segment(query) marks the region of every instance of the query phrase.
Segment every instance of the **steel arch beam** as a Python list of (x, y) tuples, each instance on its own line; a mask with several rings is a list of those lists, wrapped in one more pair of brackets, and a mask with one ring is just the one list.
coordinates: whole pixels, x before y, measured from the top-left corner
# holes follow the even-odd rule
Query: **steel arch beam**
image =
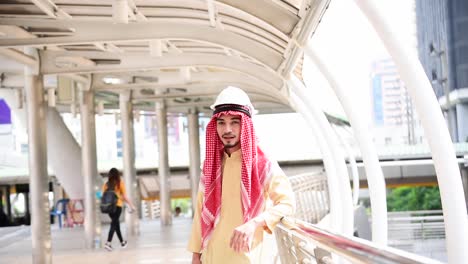
[[(159, 99), (191, 98), (209, 97), (213, 97), (215, 100), (216, 95), (224, 88), (230, 85), (234, 85), (242, 89), (252, 97), (251, 101), (260, 100), (277, 104), (283, 104), (287, 105), (289, 103), (283, 98), (278, 98), (282, 96), (269, 94), (264, 90), (259, 90), (258, 87), (254, 87), (251, 85), (244, 83), (218, 82), (220, 83), (214, 83), (209, 85), (205, 84), (188, 84), (174, 85), (174, 87), (180, 88), (184, 88), (192, 92), (186, 93), (163, 94), (157, 95), (146, 95), (136, 92), (134, 98), (135, 100), (144, 101), (148, 100), (149, 101)], [(255, 102), (252, 103), (255, 105)]]
[(201, 41), (235, 50), (244, 54), (275, 70), (277, 69), (282, 61), (282, 54), (276, 51), (271, 48), (251, 39), (232, 32), (221, 30), (204, 25), (204, 21), (201, 25), (199, 20), (187, 19), (175, 21), (172, 19), (155, 19), (147, 22), (123, 24), (116, 24), (111, 21), (86, 21), (62, 20), (58, 23), (57, 21), (46, 19), (32, 19), (0, 18), (0, 25), (14, 25), (24, 27), (34, 27), (55, 28), (60, 27), (66, 30), (72, 29), (69, 35), (53, 37), (24, 39), (19, 38), (7, 39), (0, 39), (0, 47), (44, 46), (45, 45), (62, 45), (83, 44), (101, 42), (148, 41), (154, 39), (184, 39)]
[[(97, 84), (95, 87), (98, 91), (105, 91), (118, 93), (125, 90), (133, 89), (133, 102), (151, 102), (165, 99), (169, 108), (177, 107), (182, 108), (198, 107), (201, 109), (208, 107), (214, 100), (217, 94), (224, 88), (230, 85), (238, 87), (242, 89), (248, 93), (255, 107), (262, 112), (275, 112), (268, 108), (272, 107), (286, 110), (291, 109), (284, 93), (268, 86), (261, 86), (249, 81), (249, 76), (244, 76), (248, 79), (244, 81), (233, 78), (229, 80), (222, 80), (202, 82), (195, 81), (187, 83), (179, 82), (175, 82), (171, 84), (166, 83), (160, 85), (154, 82), (144, 83), (137, 83), (117, 85), (107, 85)], [(150, 94), (146, 94), (143, 90), (156, 90), (160, 88), (160, 91)], [(177, 99), (182, 99), (182, 102), (177, 102)], [(202, 74), (198, 77), (206, 76), (206, 74)], [(177, 90), (170, 90), (175, 87)], [(181, 88), (186, 90), (179, 90)]]
[[(234, 57), (227, 57), (223, 55), (209, 54), (169, 54), (156, 58), (149, 57), (144, 54), (122, 54), (98, 52), (74, 52), (52, 51), (41, 51), (41, 73), (46, 74), (88, 73), (119, 72), (123, 72), (164, 68), (170, 68), (188, 66), (207, 66), (228, 69), (246, 74), (252, 76), (280, 89), (283, 85), (283, 80), (273, 71), (265, 67)], [(94, 66), (87, 66), (67, 67), (61, 68), (56, 65), (57, 58), (64, 58), (66, 57), (83, 57), (99, 61), (112, 60), (118, 61), (120, 64), (105, 64), (101, 65), (98, 63)]]
[[(162, 90), (169, 88), (185, 88), (189, 91), (178, 96), (192, 96), (191, 91), (201, 89), (206, 94), (208, 93), (207, 89), (211, 87), (218, 87), (232, 85), (240, 87), (244, 87), (252, 91), (256, 91), (277, 100), (283, 100), (284, 98), (278, 88), (264, 81), (240, 72), (227, 71), (225, 72), (193, 72), (189, 82), (185, 82), (180, 76), (179, 72), (143, 72), (127, 73), (120, 77), (126, 79), (138, 77), (150, 77), (155, 78), (155, 81), (147, 82), (137, 82), (118, 84), (104, 84), (103, 79), (109, 75), (101, 74), (95, 76), (93, 80), (93, 87), (96, 91), (103, 90), (111, 91), (116, 90), (126, 90), (130, 89), (135, 90), (149, 89)], [(119, 77), (119, 75), (111, 75), (114, 77)]]

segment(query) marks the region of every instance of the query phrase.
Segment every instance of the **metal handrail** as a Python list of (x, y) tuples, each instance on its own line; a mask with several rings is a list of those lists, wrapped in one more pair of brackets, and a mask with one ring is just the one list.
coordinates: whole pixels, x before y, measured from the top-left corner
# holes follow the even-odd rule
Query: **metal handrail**
[(325, 173), (322, 171), (315, 171), (313, 172), (307, 172), (299, 174), (289, 177), (290, 182), (292, 180), (294, 180), (300, 178), (305, 178), (303, 177), (309, 178), (311, 177), (323, 175)]
[(393, 248), (376, 244), (360, 238), (343, 236), (323, 229), (311, 224), (292, 218), (283, 218), (281, 222), (275, 230), (277, 237), (277, 243), (282, 264), (297, 263), (333, 263), (332, 254), (335, 254), (344, 258), (353, 263), (382, 263), (389, 264), (393, 263), (397, 264), (438, 264), (443, 263), (438, 261)]
[(388, 212), (388, 216), (391, 217), (402, 215), (414, 216), (425, 215), (442, 215), (444, 211), (440, 210), (418, 210), (416, 211), (394, 211)]
[(404, 241), (411, 241), (418, 240), (418, 241), (430, 239), (445, 239), (445, 233), (444, 218), (441, 210), (427, 211), (393, 212), (388, 212), (389, 245), (398, 245)]

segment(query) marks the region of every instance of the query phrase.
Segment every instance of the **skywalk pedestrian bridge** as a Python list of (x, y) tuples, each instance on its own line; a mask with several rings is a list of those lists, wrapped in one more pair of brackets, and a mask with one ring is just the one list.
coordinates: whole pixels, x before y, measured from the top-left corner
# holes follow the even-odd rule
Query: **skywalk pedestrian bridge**
[[(321, 0), (223, 1), (177, 0), (173, 1), (126, 0), (11, 0), (0, 3), (0, 48), (1, 94), (27, 129), (29, 142), (29, 185), (31, 216), (31, 228), (26, 230), (16, 229), (3, 236), (4, 241), (12, 237), (23, 236), (27, 238), (0, 250), (0, 262), (11, 263), (154, 263), (187, 262), (190, 255), (183, 250), (190, 222), (173, 218), (170, 208), (170, 169), (168, 164), (167, 113), (187, 114), (189, 134), (191, 195), (195, 197), (200, 165), (199, 116), (210, 115), (209, 106), (221, 89), (229, 85), (240, 87), (249, 94), (259, 114), (270, 113), (298, 112), (304, 117), (314, 132), (323, 158), (325, 184), (316, 184), (313, 175), (300, 175), (293, 179), (298, 199), (298, 215), (284, 219), (275, 232), (276, 241), (270, 248), (277, 248), (276, 260), (285, 263), (333, 263), (345, 259), (357, 263), (438, 263), (433, 260), (389, 247), (385, 181), (380, 163), (365, 121), (355, 112), (348, 80), (333, 71), (333, 67), (315, 51), (311, 42), (330, 1)], [(138, 195), (136, 176), (133, 122), (134, 111), (154, 112), (158, 121), (158, 174), (160, 217), (157, 223), (140, 221), (139, 214), (125, 214), (126, 233), (134, 244), (112, 256), (99, 249), (103, 227), (98, 219), (96, 198), (97, 176), (95, 113), (118, 113), (122, 127), (123, 173), (129, 197), (137, 203)], [(356, 4), (373, 27), (390, 53), (408, 89), (424, 128), (441, 193), (447, 261), (451, 263), (465, 263), (468, 259), (468, 229), (466, 205), (459, 165), (436, 97), (419, 61), (398, 39), (391, 24), (386, 21), (383, 11), (372, 0), (354, 0)], [(304, 85), (302, 67), (304, 55), (311, 59), (329, 83), (345, 111), (361, 153), (371, 199), (371, 224), (367, 239), (363, 239), (365, 231), (356, 232), (354, 220), (357, 213), (344, 157), (354, 160), (341, 152), (339, 140), (324, 113), (316, 107), (310, 88)], [(51, 168), (69, 198), (83, 200), (83, 227), (71, 230), (50, 229), (47, 166)], [(81, 145), (76, 142), (59, 115), (64, 112), (79, 113), (81, 121)]]

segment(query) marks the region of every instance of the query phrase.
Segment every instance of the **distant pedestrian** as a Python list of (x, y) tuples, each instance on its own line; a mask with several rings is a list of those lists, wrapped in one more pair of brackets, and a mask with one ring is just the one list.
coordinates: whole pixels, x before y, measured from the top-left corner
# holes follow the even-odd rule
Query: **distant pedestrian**
[(131, 201), (126, 195), (126, 191), (124, 183), (120, 178), (120, 172), (115, 168), (111, 168), (108, 174), (108, 181), (103, 185), (102, 189), (103, 193), (109, 190), (113, 190), (117, 196), (117, 200), (116, 207), (115, 211), (108, 214), (111, 219), (111, 223), (110, 227), (107, 241), (105, 244), (105, 249), (109, 251), (114, 250), (111, 244), (113, 237), (114, 233), (116, 233), (120, 242), (122, 248), (127, 248), (127, 241), (123, 239), (120, 228), (120, 224), (119, 219), (121, 214), (124, 201), (130, 206), (130, 213), (134, 211), (135, 207)]
[(181, 207), (177, 206), (176, 208), (175, 206), (175, 217), (179, 217), (181, 213)]

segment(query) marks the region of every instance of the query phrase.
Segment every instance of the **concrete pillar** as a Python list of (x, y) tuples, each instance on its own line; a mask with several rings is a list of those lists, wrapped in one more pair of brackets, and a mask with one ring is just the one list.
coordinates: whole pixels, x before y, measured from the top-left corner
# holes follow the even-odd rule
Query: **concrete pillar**
[(464, 192), (465, 202), (467, 205), (467, 212), (468, 210), (468, 162), (467, 158), (465, 158), (465, 165), (461, 165), (460, 167), (461, 171), (462, 183)]
[(156, 110), (158, 134), (159, 162), (158, 172), (159, 180), (159, 184), (160, 189), (159, 191), (160, 203), (161, 225), (172, 225), (172, 215), (170, 205), (170, 191), (169, 180), (170, 174), (168, 158), (168, 144), (167, 121), (167, 114), (164, 102), (162, 101), (160, 102), (156, 102)]
[(136, 202), (134, 203), (136, 208), (136, 210), (135, 214), (138, 219), (142, 219), (143, 218), (142, 205), (141, 191), (140, 187), (140, 183), (138, 179), (136, 179), (135, 186), (136, 184), (135, 191), (135, 200)]
[(455, 128), (457, 132), (456, 136), (458, 137), (458, 141), (456, 142), (468, 142), (468, 126), (467, 122), (468, 110), (468, 103), (462, 103), (460, 102), (454, 107), (452, 112), (455, 112), (453, 113), (452, 122), (457, 125), (456, 126)]
[(10, 191), (11, 186), (9, 184), (6, 188), (6, 207), (8, 218), (11, 222), (12, 221), (11, 204), (11, 198), (10, 200), (11, 190)]
[[(133, 115), (133, 111), (131, 99), (131, 91), (125, 91), (120, 94), (120, 106), (122, 130), (123, 154), (123, 164), (124, 162), (123, 174), (128, 198), (132, 201), (137, 209), (141, 207), (137, 203), (137, 187), (135, 163), (135, 147), (134, 138)], [(138, 212), (131, 214), (126, 209), (125, 216), (125, 221), (127, 229), (127, 234), (130, 236), (135, 236), (139, 234), (139, 225)]]
[[(5, 186), (1, 186), (0, 184), (0, 210), (2, 210), (3, 210), (3, 211), (7, 216), (6, 209), (6, 204), (3, 203), (3, 196), (6, 195), (6, 191), (7, 187)], [(0, 215), (2, 212), (0, 211)], [(6, 196), (5, 199), (6, 201)]]
[(200, 151), (199, 128), (199, 120), (198, 111), (195, 109), (191, 109), (187, 117), (188, 119), (189, 143), (189, 152), (190, 158), (189, 166), (190, 184), (191, 188), (192, 210), (193, 214), (197, 205), (197, 196), (200, 176), (201, 172), (200, 165)]
[(25, 192), (23, 193), (25, 198), (24, 197), (25, 214), (25, 221), (27, 224), (31, 224), (31, 215), (30, 198), (30, 192)]
[(451, 107), (447, 110), (444, 110), (444, 117), (447, 123), (447, 124), (451, 138), (454, 143), (460, 141), (458, 137), (458, 126), (457, 117), (456, 106), (449, 106)]
[[(32, 258), (34, 264), (43, 264), (52, 262), (50, 225), (48, 191), (49, 193), (47, 163), (46, 117), (47, 111), (47, 107), (44, 100), (44, 92), (42, 75), (38, 74), (38, 70), (31, 67), (25, 67), (25, 87), (27, 111), (29, 158), (30, 190), (31, 198), (31, 226)], [(27, 48), (26, 52), (32, 56), (38, 57), (35, 49), (31, 48)]]
[(94, 92), (84, 87), (80, 93), (81, 97), (80, 104), (82, 137), (81, 156), (82, 171), (84, 182), (84, 203), (85, 217), (84, 221), (85, 237), (85, 247), (89, 249), (92, 248), (101, 248), (100, 230), (101, 232), (100, 221), (97, 221), (97, 214), (98, 202), (96, 194), (99, 188), (97, 185), (97, 177), (98, 173), (97, 166), (96, 141), (95, 122), (95, 115)]

